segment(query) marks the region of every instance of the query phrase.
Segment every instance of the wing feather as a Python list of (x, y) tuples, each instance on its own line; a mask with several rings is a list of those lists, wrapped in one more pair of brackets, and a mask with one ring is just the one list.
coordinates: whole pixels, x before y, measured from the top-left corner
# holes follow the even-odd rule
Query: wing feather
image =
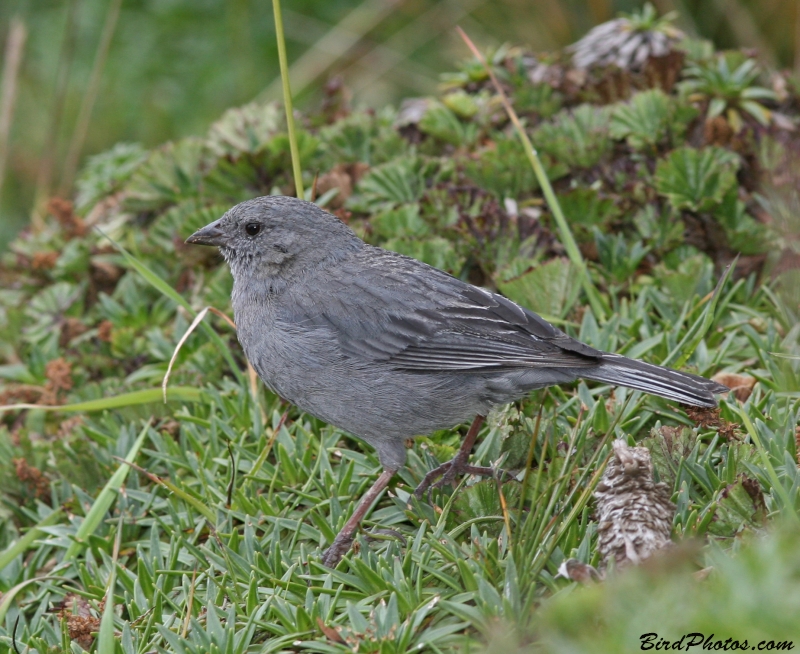
[(421, 372), (500, 370), (533, 367), (584, 367), (598, 362), (603, 353), (571, 338), (534, 313), (502, 296), (468, 284), (423, 263), (386, 251), (371, 248), (364, 261), (354, 261), (352, 267), (340, 264), (318, 293), (325, 293), (325, 298), (307, 296), (291, 308), (290, 321), (334, 331), (344, 355), (388, 364), (398, 369)]

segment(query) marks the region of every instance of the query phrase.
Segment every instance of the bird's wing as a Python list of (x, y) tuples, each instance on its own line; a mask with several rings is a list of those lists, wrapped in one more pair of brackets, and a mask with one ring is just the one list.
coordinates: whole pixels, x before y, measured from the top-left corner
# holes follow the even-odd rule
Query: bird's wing
[(359, 262), (348, 262), (327, 274), (324, 286), (315, 285), (316, 292), (305, 291), (293, 306), (291, 321), (304, 323), (307, 327), (333, 330), (344, 354), (357, 358), (388, 363), (399, 369), (422, 372), (457, 371), (529, 367), (584, 367), (598, 362), (603, 353), (571, 338), (534, 313), (501, 296), (463, 282), (415, 260), (370, 248), (369, 266)]
[(571, 338), (530, 311), (497, 294), (464, 284), (457, 302), (437, 308), (431, 320), (438, 323), (438, 329), (430, 336), (414, 342), (391, 356), (388, 360), (398, 367), (410, 370), (471, 370), (485, 368), (552, 367), (583, 367), (596, 361), (603, 354)]

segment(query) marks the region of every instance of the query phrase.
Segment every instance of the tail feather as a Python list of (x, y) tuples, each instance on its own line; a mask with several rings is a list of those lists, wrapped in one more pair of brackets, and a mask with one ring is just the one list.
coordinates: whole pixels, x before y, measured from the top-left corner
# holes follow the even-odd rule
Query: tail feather
[(600, 365), (592, 368), (580, 376), (593, 380), (617, 385), (642, 391), (672, 400), (696, 406), (711, 407), (717, 406), (716, 394), (728, 392), (730, 389), (723, 385), (713, 381), (690, 373), (686, 373), (613, 354), (604, 354)]

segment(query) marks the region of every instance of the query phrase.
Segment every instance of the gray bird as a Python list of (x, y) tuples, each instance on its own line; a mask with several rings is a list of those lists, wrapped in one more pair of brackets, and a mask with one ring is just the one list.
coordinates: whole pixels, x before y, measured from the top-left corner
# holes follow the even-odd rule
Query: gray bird
[(334, 567), (349, 548), (362, 518), (405, 461), (405, 439), (474, 420), (457, 456), (428, 474), (415, 492), (418, 497), (438, 478), (439, 484), (452, 482), (460, 473), (492, 474), (493, 470), (466, 464), (484, 416), (492, 406), (517, 400), (533, 390), (582, 378), (628, 387), (696, 406), (716, 406), (715, 394), (729, 389), (705, 378), (599, 351), (566, 335), (534, 313), (497, 294), (469, 284), (414, 259), (367, 244), (339, 219), (312, 203), (290, 197), (268, 196), (243, 202), (187, 239), (187, 243), (218, 246), (234, 277), (232, 300), (238, 337), (248, 360), (268, 387), (307, 412), (366, 441), (376, 449), (384, 470), (323, 556), (323, 564)]

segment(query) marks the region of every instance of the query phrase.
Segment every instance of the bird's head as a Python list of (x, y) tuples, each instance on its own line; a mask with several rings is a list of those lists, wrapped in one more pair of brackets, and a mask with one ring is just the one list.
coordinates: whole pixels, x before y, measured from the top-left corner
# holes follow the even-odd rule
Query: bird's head
[(221, 253), (230, 266), (234, 279), (288, 277), (314, 267), (325, 260), (342, 256), (362, 246), (363, 242), (339, 219), (310, 202), (287, 196), (265, 196), (246, 201), (233, 207), (220, 218), (191, 235), (185, 243), (219, 247)]

